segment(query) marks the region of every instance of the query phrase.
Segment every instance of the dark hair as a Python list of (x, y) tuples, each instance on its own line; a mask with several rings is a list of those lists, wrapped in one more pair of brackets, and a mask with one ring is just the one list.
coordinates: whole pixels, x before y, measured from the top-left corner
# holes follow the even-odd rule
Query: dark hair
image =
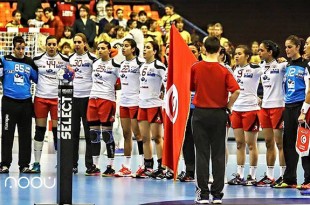
[[(111, 50), (111, 44), (109, 42), (105, 41), (101, 41), (97, 44), (97, 48), (100, 44), (104, 44), (109, 48), (107, 49)], [(111, 57), (111, 53), (110, 51), (109, 57)]]
[(145, 43), (150, 43), (152, 45), (153, 49), (153, 51), (156, 51), (155, 56), (154, 55), (155, 59), (156, 59), (160, 61), (161, 60), (159, 54), (160, 53), (159, 46), (157, 43), (158, 42), (153, 41), (149, 41)]
[(249, 62), (253, 54), (251, 50), (250, 50), (248, 46), (244, 45), (238, 45), (236, 48), (236, 49), (241, 48), (244, 50), (244, 54), (249, 56), (249, 59), (248, 57), (247, 62)]
[(144, 10), (140, 10), (142, 11), (139, 11), (138, 16), (142, 16), (143, 15), (147, 16), (147, 14)]
[(208, 52), (209, 54), (213, 54), (218, 52), (220, 48), (220, 42), (218, 38), (214, 37), (209, 37), (205, 40), (204, 45), (205, 48), (207, 53)]
[(127, 27), (129, 28), (133, 23), (133, 22), (137, 21), (135, 20), (129, 19), (127, 22)]
[(108, 3), (109, 4), (106, 4), (105, 8), (109, 8), (108, 7), (113, 9), (113, 8), (112, 4)]
[(44, 14), (46, 12), (53, 13), (53, 9), (50, 7), (46, 7), (48, 8), (44, 8), (43, 12), (44, 10)]
[(57, 37), (53, 35), (49, 35), (46, 39), (46, 42), (45, 42), (47, 45), (48, 40), (52, 39), (56, 39), (57, 42)]
[(134, 50), (134, 54), (135, 56), (139, 56), (140, 52), (139, 47), (138, 49), (137, 44), (135, 40), (128, 38), (127, 38), (122, 42), (126, 42), (125, 41), (129, 43), (131, 47), (132, 48), (136, 49)]
[(166, 4), (168, 5), (165, 5), (165, 9), (167, 7), (171, 9), (175, 9), (173, 8), (175, 7), (170, 4)]
[(21, 13), (20, 11), (16, 9), (16, 11), (15, 9), (12, 13), (12, 17), (16, 17), (14, 16), (18, 13), (22, 14)]
[(264, 40), (260, 43), (264, 45), (264, 46), (267, 50), (268, 51), (272, 51), (272, 56), (273, 58), (277, 58), (279, 56), (280, 52), (280, 50), (277, 44), (274, 42), (270, 40)]
[[(133, 17), (138, 16), (137, 12), (133, 12), (135, 11), (131, 12), (129, 16), (130, 18), (131, 21), (133, 18)], [(127, 25), (128, 25), (128, 24), (127, 23)]]
[(66, 46), (70, 48), (71, 50), (71, 46), (69, 42), (64, 42), (61, 47), (61, 50)]
[(119, 11), (125, 12), (122, 10), (124, 9), (119, 8), (116, 10), (116, 15), (118, 12)]
[(304, 48), (305, 40), (301, 38), (297, 37), (299, 36), (294, 35), (290, 35), (286, 40), (287, 40), (291, 41), (294, 45), (299, 46), (300, 46), (299, 49), (299, 54), (302, 55), (304, 54), (304, 50), (303, 50)]
[(200, 52), (200, 48), (202, 48), (196, 43), (189, 43), (188, 46), (195, 46), (198, 51), (199, 52)]
[(26, 44), (25, 41), (22, 36), (15, 36), (13, 39), (13, 47), (14, 49), (17, 43), (23, 44), (22, 43)]
[(87, 12), (88, 18), (90, 14), (90, 9), (85, 5), (83, 4), (79, 9), (79, 13), (81, 9), (83, 9)]
[(224, 59), (223, 60), (224, 64), (231, 65), (231, 56), (227, 53), (225, 48), (222, 46), (221, 45), (220, 54), (220, 55), (224, 55)]
[(40, 9), (42, 9), (44, 11), (42, 7), (41, 6), (37, 8), (36, 8), (35, 12), (36, 12)]

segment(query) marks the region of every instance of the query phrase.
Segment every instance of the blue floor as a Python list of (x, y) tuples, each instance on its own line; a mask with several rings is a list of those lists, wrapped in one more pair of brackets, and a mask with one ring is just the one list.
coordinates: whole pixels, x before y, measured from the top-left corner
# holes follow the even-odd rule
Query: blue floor
[[(124, 205), (153, 204), (194, 204), (194, 197), (195, 183), (184, 183), (177, 181), (177, 182), (162, 180), (123, 178), (103, 178), (99, 176), (95, 177), (88, 177), (84, 176), (85, 169), (83, 162), (83, 155), (80, 155), (79, 173), (73, 176), (73, 203), (81, 204), (90, 203), (98, 205)], [(50, 204), (56, 202), (56, 171), (55, 166), (56, 162), (56, 158), (55, 154), (44, 154), (42, 160), (42, 174), (39, 175), (19, 174), (17, 165), (17, 154), (13, 155), (14, 160), (9, 174), (4, 174), (0, 175), (0, 205), (32, 205), (35, 203), (41, 203)], [(298, 190), (294, 189), (286, 189), (278, 190), (270, 188), (260, 188), (225, 185), (224, 193), (225, 193), (223, 204), (310, 204), (310, 196), (302, 196)], [(227, 172), (228, 179), (231, 175), (236, 169), (236, 156), (230, 154)], [(257, 178), (263, 175), (265, 168), (265, 154), (259, 155), (259, 163), (257, 174)], [(119, 170), (123, 158), (118, 155), (115, 160), (115, 167)], [(298, 172), (298, 183), (303, 182), (301, 165), (299, 163)], [(138, 158), (134, 155), (132, 167), (135, 171), (138, 166)], [(101, 157), (101, 167), (105, 166), (105, 157)], [(275, 175), (279, 174), (279, 169), (275, 168)], [(244, 173), (248, 174), (248, 168)]]

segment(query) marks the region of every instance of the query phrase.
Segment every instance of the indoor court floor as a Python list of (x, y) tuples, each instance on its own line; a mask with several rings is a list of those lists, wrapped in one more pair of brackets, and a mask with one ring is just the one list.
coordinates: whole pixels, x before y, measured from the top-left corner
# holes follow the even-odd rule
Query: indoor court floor
[[(194, 204), (194, 200), (195, 182), (183, 182), (167, 180), (140, 179), (128, 178), (104, 178), (100, 176), (85, 176), (84, 159), (84, 155), (80, 155), (79, 173), (73, 176), (73, 204), (119, 205), (139, 205), (137, 204), (161, 205)], [(0, 200), (0, 205), (32, 205), (36, 203), (41, 204), (51, 204), (56, 203), (56, 171), (55, 167), (56, 163), (56, 155), (44, 153), (42, 157), (41, 170), (42, 168), (42, 174), (19, 174), (17, 164), (17, 154), (13, 154), (13, 162), (10, 170), (10, 174), (4, 174), (0, 175), (0, 191), (1, 195)], [(299, 190), (295, 189), (276, 189), (259, 187), (253, 187), (233, 186), (225, 185), (224, 192), (223, 204), (310, 204), (310, 196), (301, 195)], [(236, 156), (232, 154), (229, 157), (227, 172), (228, 180), (236, 169)], [(265, 170), (265, 154), (260, 154), (257, 174), (257, 178), (263, 175)], [(303, 179), (302, 166), (298, 164), (298, 182), (302, 183)], [(121, 156), (116, 156), (115, 161), (115, 168), (119, 169), (123, 160)], [(138, 156), (134, 155), (132, 161), (132, 169), (136, 170), (138, 166)], [(101, 170), (105, 167), (106, 156), (101, 156)], [(279, 172), (278, 166), (275, 170), (276, 177)], [(248, 165), (247, 163), (245, 173), (248, 174)]]

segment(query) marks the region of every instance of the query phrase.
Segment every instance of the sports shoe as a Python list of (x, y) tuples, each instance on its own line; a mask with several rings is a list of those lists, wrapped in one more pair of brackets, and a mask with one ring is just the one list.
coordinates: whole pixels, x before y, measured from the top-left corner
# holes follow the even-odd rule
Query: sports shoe
[(177, 177), (177, 179), (181, 181), (181, 179), (185, 177), (186, 173), (185, 171), (181, 171), (181, 172)]
[(78, 168), (77, 167), (73, 167), (72, 172), (73, 174), (77, 174), (78, 172)]
[(141, 170), (138, 170), (137, 172), (139, 171), (139, 173), (136, 173), (135, 176), (132, 177), (137, 178), (149, 178), (153, 172), (153, 169), (149, 168), (145, 168)]
[(34, 171), (33, 173), (31, 169), (28, 168), (30, 167), (24, 167), (20, 169), (20, 173), (28, 173), (26, 174), (34, 173)]
[(161, 168), (154, 170), (150, 176), (151, 178), (156, 179), (163, 179), (164, 177), (164, 168)]
[(246, 181), (245, 179), (242, 183), (243, 186), (252, 186), (256, 183), (256, 179), (253, 179), (251, 175), (248, 175)]
[(310, 190), (302, 190), (300, 191), (301, 195), (310, 195)]
[(197, 204), (209, 204), (209, 199), (196, 199), (195, 202)]
[(212, 204), (222, 204), (222, 199), (218, 198), (213, 198)]
[(168, 180), (170, 180), (174, 178), (174, 173), (172, 171), (168, 170), (166, 170), (165, 173), (165, 178)]
[(115, 171), (112, 167), (111, 165), (107, 165), (107, 169), (102, 173), (102, 177), (110, 177), (114, 176), (115, 172)]
[(283, 181), (283, 177), (279, 177), (278, 179), (274, 181), (274, 183), (270, 186), (273, 187), (278, 184), (279, 184)]
[(241, 176), (237, 173), (235, 173), (233, 174), (234, 178), (229, 181), (228, 182), (229, 185), (242, 185), (242, 183), (244, 179), (239, 177)]
[(191, 182), (195, 181), (194, 177), (189, 174), (190, 173), (185, 173), (185, 175), (181, 178), (180, 179), (179, 178), (180, 182)]
[(87, 169), (85, 175), (86, 176), (99, 176), (101, 172), (101, 170), (100, 169), (95, 166), (97, 165), (92, 165), (92, 167)]
[(9, 173), (9, 168), (7, 166), (3, 166), (1, 167), (0, 168), (0, 174), (4, 174)]
[(295, 184), (288, 184), (283, 181), (282, 182), (273, 186), (273, 188), (295, 188), (298, 186)]
[(268, 187), (272, 185), (275, 181), (275, 180), (270, 178), (265, 174), (263, 178), (259, 181), (254, 184), (254, 186), (261, 187)]
[(118, 172), (113, 175), (116, 177), (128, 177), (132, 175), (132, 174), (131, 170), (126, 167), (123, 165), (122, 166), (122, 167)]
[(310, 189), (310, 183), (308, 183), (304, 182), (303, 184), (299, 185), (298, 184), (296, 188), (300, 190), (305, 190)]
[(40, 163), (39, 162), (35, 162), (33, 165), (32, 169), (30, 170), (34, 173), (40, 173), (41, 172), (40, 167)]

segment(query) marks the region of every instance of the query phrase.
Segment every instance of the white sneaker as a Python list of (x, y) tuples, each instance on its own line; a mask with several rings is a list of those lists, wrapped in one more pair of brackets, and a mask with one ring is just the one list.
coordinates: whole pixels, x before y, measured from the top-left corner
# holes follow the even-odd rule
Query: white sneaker
[(222, 204), (222, 200), (220, 199), (213, 199), (212, 203), (215, 204)]
[(198, 204), (209, 204), (209, 200), (205, 199), (201, 199), (197, 200), (196, 198), (195, 203)]

